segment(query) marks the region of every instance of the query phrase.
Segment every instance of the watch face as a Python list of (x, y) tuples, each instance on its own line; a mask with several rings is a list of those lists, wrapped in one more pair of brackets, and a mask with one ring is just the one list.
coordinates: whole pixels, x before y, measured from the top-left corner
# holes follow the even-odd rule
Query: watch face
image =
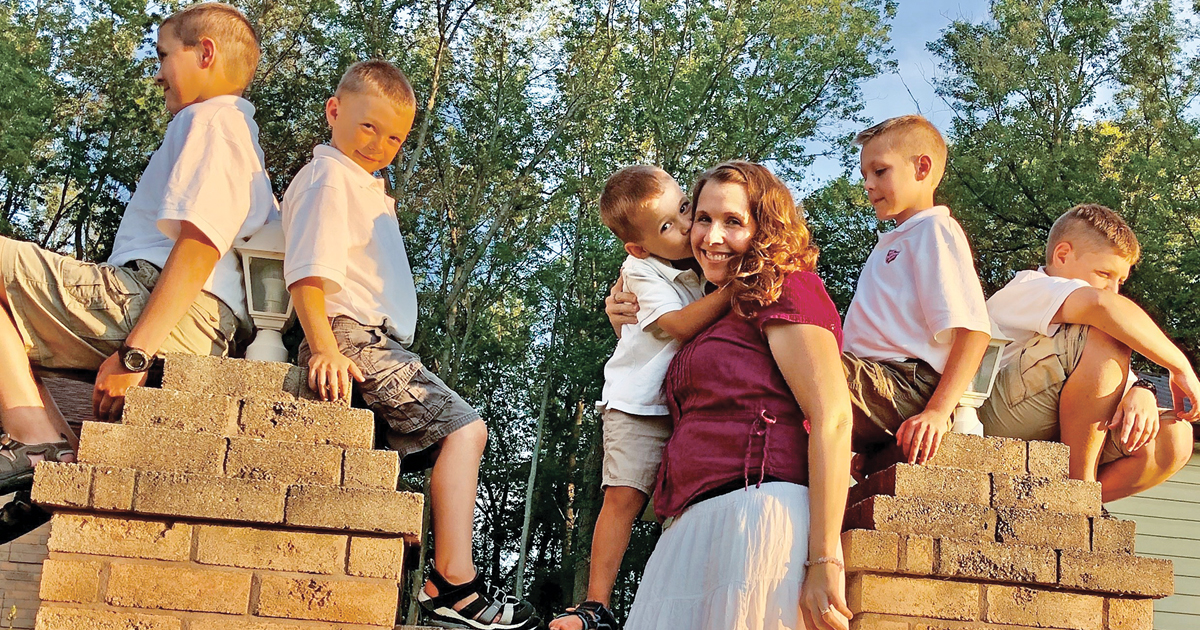
[(134, 349), (129, 349), (122, 360), (126, 368), (131, 371), (138, 372), (145, 371), (149, 362), (148, 356), (142, 351)]

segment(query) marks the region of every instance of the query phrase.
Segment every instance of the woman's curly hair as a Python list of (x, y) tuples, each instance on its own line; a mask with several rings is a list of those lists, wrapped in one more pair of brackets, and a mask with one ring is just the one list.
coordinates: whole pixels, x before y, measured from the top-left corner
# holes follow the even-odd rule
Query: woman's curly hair
[(815, 270), (819, 249), (811, 244), (809, 230), (786, 185), (763, 165), (744, 161), (728, 161), (715, 166), (702, 174), (693, 187), (693, 208), (697, 207), (701, 192), (708, 182), (740, 184), (746, 192), (750, 214), (757, 228), (748, 251), (742, 256), (730, 284), (732, 308), (742, 318), (752, 317), (758, 310), (775, 302), (780, 296), (784, 281), (789, 273)]

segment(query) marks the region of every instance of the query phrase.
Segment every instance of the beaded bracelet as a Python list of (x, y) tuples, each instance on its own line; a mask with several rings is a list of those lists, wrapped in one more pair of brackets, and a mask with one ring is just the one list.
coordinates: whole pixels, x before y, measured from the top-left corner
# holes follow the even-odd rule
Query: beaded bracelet
[(844, 571), (845, 567), (844, 562), (838, 558), (825, 556), (827, 557), (820, 557), (814, 560), (805, 561), (804, 566), (807, 568), (815, 565), (824, 564), (834, 564)]

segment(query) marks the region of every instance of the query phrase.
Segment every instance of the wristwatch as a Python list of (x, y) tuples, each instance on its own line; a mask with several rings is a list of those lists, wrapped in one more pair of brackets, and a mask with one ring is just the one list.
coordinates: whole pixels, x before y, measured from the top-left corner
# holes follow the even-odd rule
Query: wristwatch
[(1157, 388), (1153, 382), (1144, 378), (1140, 378), (1132, 384), (1130, 388), (1139, 387), (1144, 388), (1157, 397)]
[(125, 369), (131, 372), (139, 373), (147, 371), (151, 367), (153, 356), (140, 349), (131, 347), (123, 342), (118, 351), (118, 355), (122, 365)]

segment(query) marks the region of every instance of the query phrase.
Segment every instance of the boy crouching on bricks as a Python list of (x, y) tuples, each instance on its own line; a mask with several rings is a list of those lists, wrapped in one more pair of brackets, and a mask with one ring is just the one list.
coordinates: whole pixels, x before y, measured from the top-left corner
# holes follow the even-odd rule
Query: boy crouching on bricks
[(628, 545), (634, 520), (644, 511), (656, 480), (665, 443), (671, 432), (671, 421), (662, 388), (668, 366), (680, 347), (718, 320), (730, 307), (729, 295), (722, 289), (705, 296), (689, 239), (692, 222), (691, 203), (677, 182), (660, 167), (641, 165), (622, 168), (608, 178), (599, 201), (601, 220), (621, 240), (628, 255), (622, 266), (623, 287), (635, 295), (639, 306), (636, 324), (627, 324), (618, 329), (619, 343), (605, 367), (605, 384), (599, 405), (603, 420), (603, 448), (602, 485), (604, 496), (593, 534), (587, 600), (551, 622), (551, 630), (615, 630), (618, 624), (608, 607), (621, 562)]
[[(1186, 357), (1138, 305), (1117, 293), (1140, 256), (1140, 246), (1133, 231), (1118, 214), (1101, 205), (1079, 205), (1060, 216), (1049, 231), (1045, 267), (1020, 272), (987, 302), (989, 312), (1003, 333), (1015, 340), (1005, 351), (993, 393), (979, 411), (987, 435), (1058, 441), (1070, 447), (1070, 478), (1101, 483), (1103, 501), (1108, 502), (1136, 494), (1162, 483), (1186, 464), (1192, 453), (1192, 427), (1185, 420), (1199, 419), (1200, 381)], [(1159, 415), (1153, 383), (1139, 379), (1128, 370), (1134, 350), (1169, 372), (1175, 410)], [(1184, 398), (1192, 402), (1190, 411), (1184, 412)]]
[[(155, 77), (172, 117), (160, 147), (154, 152), (125, 210), (107, 264), (85, 263), (41, 249), (36, 245), (0, 237), (0, 300), (8, 316), (0, 316), (0, 417), (6, 435), (0, 448), (0, 495), (30, 486), (36, 461), (73, 461), (76, 440), (32, 367), (97, 371), (93, 401), (97, 418), (112, 421), (120, 419), (127, 388), (144, 384), (154, 356), (175, 352), (226, 356), (237, 330), (249, 331), (241, 273), (232, 246), (256, 232), (276, 210), (253, 115), (255, 108), (241, 96), (255, 74), (260, 52), (256, 33), (243, 15), (229, 4), (195, 4), (168, 17), (159, 27), (157, 49), (160, 66)], [(5, 528), (21, 528), (4, 518)]]
[(373, 174), (391, 164), (409, 132), (415, 116), (415, 95), (405, 75), (386, 61), (374, 60), (351, 65), (326, 105), (326, 117), (332, 132), (331, 146), (316, 146), (312, 161), (297, 173), (283, 199), (283, 225), (286, 237), (285, 275), (305, 336), (299, 352), (300, 363), (309, 365), (309, 385), (327, 400), (350, 395), (351, 379), (358, 380), (365, 403), (387, 424), (389, 445), (397, 451), (406, 470), (425, 468), (432, 460), (431, 503), (434, 538), (434, 569), (418, 598), (429, 622), (478, 629), (529, 629), (538, 623), (531, 606), (486, 585), (472, 562), (472, 537), (479, 468), (488, 433), (480, 415), (422, 364), (419, 357), (405, 348), (413, 341), (417, 317), (415, 285), (395, 211), (395, 201), (386, 194), (383, 180)]
[(879, 236), (861, 274), (845, 320), (844, 363), (852, 395), (854, 416), (853, 443), (857, 453), (871, 453), (892, 442), (898, 443), (909, 463), (923, 463), (935, 455), (943, 435), (951, 429), (953, 413), (979, 366), (990, 339), (991, 330), (982, 290), (965, 234), (946, 206), (934, 206), (934, 194), (946, 168), (947, 147), (939, 131), (922, 116), (912, 115), (889, 119), (858, 134), (854, 142), (862, 146), (860, 160), (865, 189), (879, 221), (894, 220), (896, 228)]

